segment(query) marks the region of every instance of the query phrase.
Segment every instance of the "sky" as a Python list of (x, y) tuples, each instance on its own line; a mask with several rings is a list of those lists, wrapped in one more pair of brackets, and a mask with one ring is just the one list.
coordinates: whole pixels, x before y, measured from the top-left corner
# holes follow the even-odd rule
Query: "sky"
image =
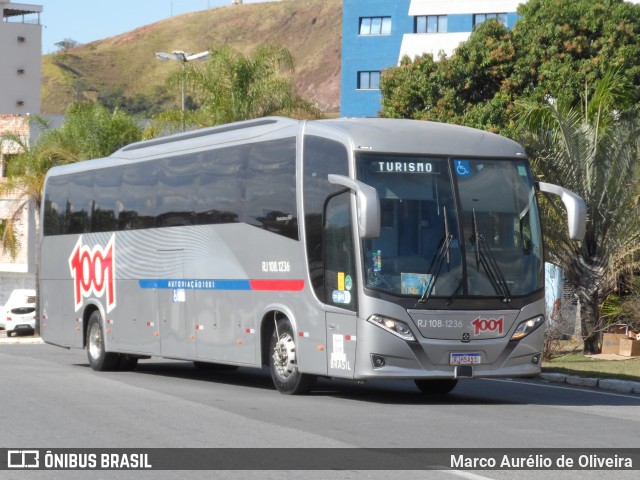
[[(42, 53), (47, 54), (57, 51), (55, 44), (65, 39), (72, 39), (82, 44), (124, 33), (144, 25), (150, 24), (175, 15), (212, 8), (231, 5), (231, 0), (13, 0), (13, 3), (43, 5), (43, 11), (40, 19), (42, 26)], [(270, 0), (244, 0), (244, 3), (256, 3)]]

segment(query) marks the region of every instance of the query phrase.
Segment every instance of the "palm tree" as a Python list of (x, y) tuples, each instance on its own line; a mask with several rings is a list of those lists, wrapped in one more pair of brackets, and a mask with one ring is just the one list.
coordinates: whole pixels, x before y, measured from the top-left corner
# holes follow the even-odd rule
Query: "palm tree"
[(154, 117), (155, 122), (152, 131), (162, 130), (171, 125), (175, 128), (187, 125), (193, 128), (211, 126), (262, 117), (283, 112), (290, 115), (318, 116), (318, 110), (298, 95), (290, 76), (294, 68), (294, 59), (286, 48), (269, 44), (260, 46), (253, 54), (246, 55), (227, 45), (210, 50), (208, 58), (204, 65), (193, 62), (186, 64), (184, 68), (169, 80), (177, 84), (184, 79), (194, 92), (195, 101), (198, 106), (195, 110), (175, 110), (161, 113)]
[(81, 102), (70, 106), (65, 113), (65, 121), (59, 130), (45, 129), (38, 138), (36, 143), (30, 147), (26, 140), (17, 135), (9, 134), (0, 136), (0, 142), (14, 142), (22, 153), (13, 158), (7, 169), (7, 180), (0, 185), (0, 198), (12, 197), (17, 200), (8, 219), (3, 220), (2, 250), (10, 252), (15, 259), (18, 247), (14, 226), (27, 204), (34, 204), (37, 213), (40, 208), (43, 184), (47, 172), (51, 167), (109, 155), (119, 148), (142, 138), (142, 130), (131, 116), (122, 111), (110, 112), (100, 105), (89, 102)]
[[(51, 167), (109, 155), (119, 148), (142, 138), (142, 130), (131, 116), (121, 111), (110, 112), (99, 104), (83, 102), (71, 106), (66, 110), (64, 124), (57, 130), (44, 129), (33, 146), (19, 136), (9, 134), (0, 137), (0, 142), (14, 142), (22, 153), (16, 155), (8, 166), (6, 182), (0, 183), (0, 198), (15, 198), (8, 217), (0, 222), (0, 231), (2, 238), (0, 249), (15, 258), (20, 248), (16, 226), (27, 206), (33, 205), (37, 215), (42, 202), (42, 193), (46, 174)], [(39, 321), (36, 319), (36, 332), (39, 332)]]
[(562, 233), (567, 230), (558, 224), (558, 209), (551, 198), (547, 203), (547, 219), (551, 224), (545, 235), (551, 260), (564, 270), (565, 277), (576, 289), (580, 305), (581, 327), (585, 353), (599, 353), (600, 332), (606, 327), (600, 309), (607, 296), (616, 290), (622, 277), (640, 267), (640, 219), (637, 200), (640, 181), (640, 123), (637, 113), (623, 110), (632, 98), (633, 90), (627, 87), (614, 72), (609, 72), (597, 84), (591, 97), (584, 96), (580, 108), (562, 99), (542, 105), (520, 104), (521, 114), (519, 121), (524, 133), (524, 141), (535, 169), (544, 180), (559, 184), (574, 191), (584, 199), (588, 213), (586, 235), (581, 243), (572, 242)]

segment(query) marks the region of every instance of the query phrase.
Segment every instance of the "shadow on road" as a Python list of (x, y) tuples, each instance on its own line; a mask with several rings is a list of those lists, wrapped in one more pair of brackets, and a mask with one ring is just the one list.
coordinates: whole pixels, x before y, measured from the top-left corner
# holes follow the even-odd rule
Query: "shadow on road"
[[(412, 381), (394, 380), (376, 380), (363, 383), (340, 379), (331, 379), (321, 377), (309, 396), (338, 398), (369, 403), (401, 405), (519, 405), (586, 406), (602, 405), (615, 406), (640, 406), (640, 396), (629, 394), (619, 394), (586, 388), (554, 385), (540, 380), (526, 379), (503, 380), (485, 379), (461, 380), (453, 391), (447, 395), (425, 395), (418, 390)], [(181, 380), (206, 382), (248, 389), (272, 390), (274, 395), (280, 395), (275, 389), (268, 369), (241, 368), (231, 371), (207, 371), (196, 369), (191, 362), (161, 360), (157, 361), (141, 361), (134, 372), (113, 372), (113, 376), (128, 375), (144, 375), (157, 376)], [(89, 368), (88, 364), (75, 365)]]

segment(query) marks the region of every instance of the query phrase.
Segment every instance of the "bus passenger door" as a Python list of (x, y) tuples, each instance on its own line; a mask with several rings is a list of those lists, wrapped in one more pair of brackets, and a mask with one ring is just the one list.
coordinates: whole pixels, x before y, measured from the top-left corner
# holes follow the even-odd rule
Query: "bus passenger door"
[(323, 230), (324, 258), (325, 272), (324, 276), (325, 288), (327, 342), (328, 366), (328, 376), (353, 378), (355, 370), (355, 359), (357, 334), (356, 330), (357, 324), (356, 306), (357, 298), (357, 280), (351, 209), (351, 192), (343, 192), (329, 198), (326, 205)]

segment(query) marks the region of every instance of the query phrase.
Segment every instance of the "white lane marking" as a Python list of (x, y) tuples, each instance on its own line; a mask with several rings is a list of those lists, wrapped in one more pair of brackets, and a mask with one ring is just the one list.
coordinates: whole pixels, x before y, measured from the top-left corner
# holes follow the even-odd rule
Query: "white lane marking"
[(564, 387), (559, 385), (536, 383), (538, 382), (527, 382), (509, 379), (492, 379), (482, 378), (477, 380), (500, 382), (509, 383), (516, 383), (525, 385), (536, 386), (546, 388), (559, 389), (573, 391), (582, 391), (587, 390), (592, 393), (603, 395), (613, 396), (618, 397), (630, 399), (640, 400), (640, 397), (637, 395), (629, 395), (617, 393), (613, 393), (608, 391), (602, 391), (598, 389), (584, 389), (568, 387)]

